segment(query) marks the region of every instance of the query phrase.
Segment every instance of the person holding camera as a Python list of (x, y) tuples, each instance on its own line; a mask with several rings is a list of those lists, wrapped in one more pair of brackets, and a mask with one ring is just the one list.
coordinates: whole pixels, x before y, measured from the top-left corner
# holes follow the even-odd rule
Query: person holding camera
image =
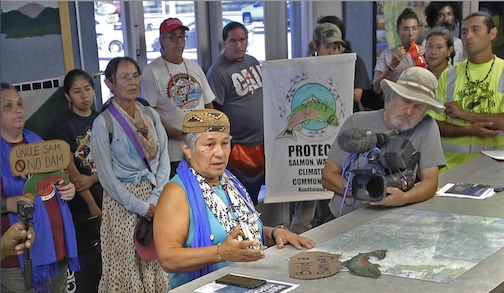
[[(337, 216), (350, 212), (352, 205), (342, 200), (348, 180), (342, 175), (346, 160), (353, 153), (359, 154), (360, 161), (364, 159), (365, 148), (366, 133), (362, 138), (354, 137), (355, 141), (347, 141), (344, 147), (348, 151), (344, 151), (338, 143), (338, 137), (350, 129), (355, 129), (355, 133), (359, 133), (359, 130), (365, 129), (374, 134), (385, 133), (395, 129), (398, 133), (392, 139), (406, 139), (410, 141), (414, 149), (420, 152), (420, 158), (418, 163), (417, 184), (406, 192), (396, 187), (385, 187), (387, 196), (380, 200), (370, 202), (371, 205), (394, 206), (401, 206), (426, 200), (435, 194), (438, 184), (438, 172), (445, 164), (438, 127), (435, 120), (425, 114), (430, 108), (438, 113), (444, 111), (444, 106), (435, 100), (435, 96), (437, 85), (437, 79), (429, 70), (419, 67), (410, 67), (404, 71), (396, 82), (385, 79), (380, 83), (385, 95), (385, 108), (380, 110), (354, 113), (343, 124), (328, 154), (328, 158), (322, 174), (322, 185), (335, 193), (329, 204), (331, 212)], [(348, 152), (352, 145), (355, 150)], [(351, 195), (351, 191), (347, 190), (347, 196)], [(363, 206), (362, 201), (356, 206)], [(369, 149), (375, 147), (370, 145)]]
[(3, 232), (1, 238), (2, 256), (2, 260), (9, 256), (14, 256), (24, 254), (25, 250), (30, 248), (35, 238), (35, 234), (32, 227), (27, 230), (26, 231), (23, 222), (17, 222), (11, 225), (4, 234)]
[(61, 180), (56, 184), (59, 196), (54, 196), (44, 199), (39, 195), (32, 199), (23, 196), (23, 189), (26, 181), (23, 177), (13, 175), (9, 163), (9, 153), (14, 146), (29, 143), (43, 141), (38, 135), (24, 127), (26, 114), (23, 105), (23, 101), (15, 87), (9, 84), (1, 83), (1, 103), (2, 107), (1, 124), (1, 151), (2, 161), (1, 172), (2, 184), (1, 188), (2, 194), (2, 235), (8, 230), (9, 226), (22, 220), (17, 216), (19, 201), (25, 201), (34, 205), (33, 214), (33, 225), (35, 231), (39, 236), (37, 241), (30, 250), (33, 268), (33, 289), (25, 288), (22, 267), (25, 255), (15, 256), (10, 256), (2, 260), (1, 279), (2, 291), (9, 292), (66, 292), (66, 273), (68, 268), (74, 271), (79, 269), (76, 240), (73, 221), (66, 201), (72, 200), (75, 195), (75, 186), (71, 182), (64, 184)]
[(191, 111), (183, 119), (183, 135), (181, 145), (185, 158), (178, 166), (176, 175), (165, 187), (160, 197), (154, 218), (154, 238), (160, 263), (164, 270), (169, 272), (170, 286), (174, 288), (233, 262), (252, 262), (264, 258), (263, 245), (276, 245), (280, 248), (289, 243), (298, 249), (315, 247), (313, 241), (289, 231), (282, 226), (268, 227), (263, 225), (249, 195), (243, 186), (233, 174), (226, 169), (231, 151), (230, 123), (228, 118), (223, 112), (213, 109), (204, 109)]

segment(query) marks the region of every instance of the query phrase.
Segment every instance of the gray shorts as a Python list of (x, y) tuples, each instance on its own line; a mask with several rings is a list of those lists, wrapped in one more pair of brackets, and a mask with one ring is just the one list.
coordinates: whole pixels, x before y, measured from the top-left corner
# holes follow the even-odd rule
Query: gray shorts
[[(1, 292), (24, 293), (37, 293), (33, 288), (27, 290), (24, 285), (24, 277), (19, 266), (14, 268), (1, 268)], [(66, 259), (58, 262), (59, 275), (60, 276), (54, 279), (51, 279), (49, 287), (51, 293), (66, 293), (67, 281), (67, 274), (68, 262)]]

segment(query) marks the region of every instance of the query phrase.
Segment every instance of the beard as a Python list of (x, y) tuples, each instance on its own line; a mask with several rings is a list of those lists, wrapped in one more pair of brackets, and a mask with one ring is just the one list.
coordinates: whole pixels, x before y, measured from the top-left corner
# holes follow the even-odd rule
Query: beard
[[(409, 130), (413, 128), (417, 125), (419, 121), (413, 121), (413, 117), (408, 115), (400, 115), (396, 117), (391, 114), (390, 112), (389, 116), (390, 122), (394, 127), (395, 128), (401, 132)], [(404, 120), (408, 122), (405, 122), (401, 123), (398, 118), (402, 118), (402, 120)]]
[(447, 21), (444, 21), (440, 23), (437, 25), (444, 27), (445, 27), (451, 32), (453, 32), (455, 28), (455, 22), (451, 23)]

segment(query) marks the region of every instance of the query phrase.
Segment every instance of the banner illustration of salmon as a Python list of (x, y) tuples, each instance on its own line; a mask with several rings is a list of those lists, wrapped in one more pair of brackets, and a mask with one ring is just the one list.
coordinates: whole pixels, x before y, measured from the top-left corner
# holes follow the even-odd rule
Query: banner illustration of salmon
[(288, 138), (297, 141), (297, 135), (303, 128), (309, 131), (319, 132), (329, 126), (333, 127), (337, 127), (339, 123), (336, 113), (336, 105), (333, 96), (327, 88), (317, 83), (309, 83), (298, 88), (293, 96), (290, 104), (291, 108), (291, 112), (287, 118), (287, 128), (279, 134), (275, 139)]

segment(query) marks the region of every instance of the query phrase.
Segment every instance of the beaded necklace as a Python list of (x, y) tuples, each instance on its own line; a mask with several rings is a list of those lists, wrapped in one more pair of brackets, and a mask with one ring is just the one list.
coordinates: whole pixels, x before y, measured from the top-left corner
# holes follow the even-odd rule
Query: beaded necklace
[[(245, 203), (248, 209), (252, 212), (252, 216), (248, 216), (240, 212), (240, 208), (239, 205), (234, 203), (229, 194), (228, 187), (227, 189), (228, 184), (222, 184), (222, 189), (223, 189), (226, 196), (227, 202), (228, 200), (229, 205), (227, 209), (230, 214), (232, 217), (236, 222), (236, 223), (241, 225), (241, 227), (245, 227), (249, 223), (255, 223), (260, 217), (260, 213), (256, 212), (254, 207), (252, 207), (246, 200)], [(250, 239), (246, 239), (244, 240), (248, 240)]]
[[(173, 76), (170, 71), (166, 60), (163, 57), (164, 64), (167, 70), (170, 77), (170, 83), (173, 79)], [(182, 61), (184, 65), (187, 75), (187, 79), (190, 80), (189, 78), (189, 74), (187, 66), (185, 61), (182, 57)], [(188, 100), (189, 96), (189, 90), (187, 90), (185, 94), (186, 96), (186, 100)], [(169, 93), (168, 91), (168, 95), (173, 98), (170, 91)], [(188, 86), (188, 84), (185, 84), (184, 87)]]
[(465, 69), (466, 78), (467, 78), (469, 84), (473, 85), (477, 85), (481, 83), (487, 79), (493, 68), (493, 67), (495, 60), (495, 56), (494, 54), (490, 68), (484, 79), (480, 80), (472, 81), (471, 80), (469, 76), (468, 69), (469, 60), (467, 61)]
[(466, 63), (465, 72), (467, 80), (466, 89), (464, 92), (464, 96), (469, 98), (470, 102), (466, 105), (467, 109), (471, 111), (481, 104), (482, 101), (488, 98), (488, 96), (484, 94), (488, 91), (488, 87), (482, 84), (489, 76), (493, 68), (495, 60), (495, 56), (494, 54), (490, 68), (488, 72), (484, 78), (480, 80), (472, 81), (469, 76), (468, 69), (469, 59)]

